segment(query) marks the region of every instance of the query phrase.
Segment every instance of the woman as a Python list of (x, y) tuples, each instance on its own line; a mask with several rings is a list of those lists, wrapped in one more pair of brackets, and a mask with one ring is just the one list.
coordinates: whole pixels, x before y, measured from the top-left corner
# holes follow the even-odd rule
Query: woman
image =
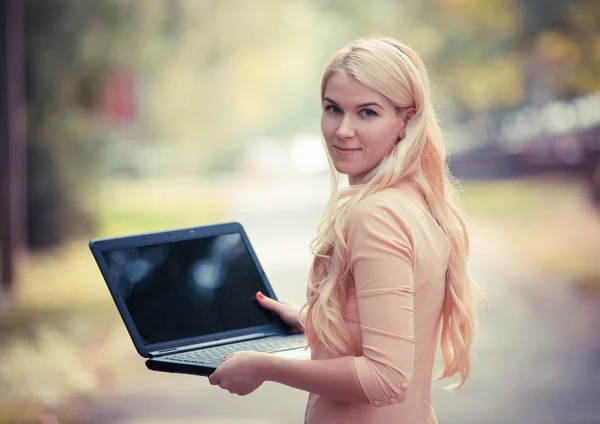
[[(454, 389), (460, 388), (468, 378), (476, 321), (475, 313), (477, 288), (467, 273), (468, 239), (462, 218), (452, 202), (450, 178), (445, 165), (445, 150), (431, 99), (426, 71), (418, 55), (406, 46), (390, 38), (373, 37), (353, 42), (336, 54), (323, 75), (321, 90), (322, 108), (322, 129), (334, 178), (333, 194), (312, 247), (315, 256), (309, 277), (308, 298), (304, 308), (266, 298), (260, 292), (256, 298), (266, 308), (276, 311), (290, 324), (305, 331), (312, 357), (309, 361), (241, 351), (223, 363), (210, 378), (210, 382), (239, 395), (251, 393), (265, 381), (278, 382), (310, 393), (305, 420), (309, 424), (362, 423), (436, 423), (431, 404), (431, 390), (434, 359), (439, 337), (445, 366), (438, 378), (448, 378), (458, 373), (462, 377)], [(348, 175), (349, 187), (338, 191), (339, 174)]]

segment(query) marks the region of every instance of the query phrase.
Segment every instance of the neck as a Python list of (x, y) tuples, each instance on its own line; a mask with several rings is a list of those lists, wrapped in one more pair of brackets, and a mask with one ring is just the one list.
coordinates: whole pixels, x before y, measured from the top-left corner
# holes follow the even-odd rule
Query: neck
[(361, 184), (361, 179), (363, 178), (365, 174), (361, 174), (357, 175), (348, 175), (348, 182), (350, 186), (359, 184), (360, 182)]

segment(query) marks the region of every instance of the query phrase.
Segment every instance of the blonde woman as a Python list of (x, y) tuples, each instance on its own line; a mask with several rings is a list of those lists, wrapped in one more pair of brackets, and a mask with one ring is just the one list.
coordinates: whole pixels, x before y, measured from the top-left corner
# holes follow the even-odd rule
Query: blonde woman
[[(276, 311), (290, 324), (305, 331), (313, 360), (289, 359), (261, 353), (239, 352), (223, 363), (210, 378), (211, 383), (240, 395), (251, 393), (265, 381), (272, 381), (310, 392), (305, 421), (310, 424), (397, 424), (436, 423), (431, 403), (432, 380), (435, 355), (440, 338), (444, 367), (437, 378), (447, 378), (459, 373), (460, 381), (452, 389), (459, 389), (469, 377), (476, 324), (476, 296), (478, 289), (467, 273), (468, 239), (464, 223), (452, 200), (451, 182), (445, 163), (445, 149), (432, 103), (426, 70), (418, 55), (408, 47), (391, 38), (371, 37), (354, 41), (335, 55), (323, 75), (321, 88), (322, 128), (334, 179), (334, 190), (313, 245), (314, 259), (309, 278), (307, 301), (303, 308), (257, 295), (258, 301), (266, 308)], [(349, 187), (339, 190), (339, 174), (348, 175)]]

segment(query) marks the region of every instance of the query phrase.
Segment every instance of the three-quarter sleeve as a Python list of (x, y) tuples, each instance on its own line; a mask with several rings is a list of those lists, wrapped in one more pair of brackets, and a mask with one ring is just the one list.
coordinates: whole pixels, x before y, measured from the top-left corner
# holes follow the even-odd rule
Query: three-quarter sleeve
[(413, 296), (414, 292), (413, 273), (413, 240), (409, 229), (398, 213), (382, 200), (367, 198), (355, 205), (348, 215), (347, 228), (347, 244), (350, 266), (355, 282), (362, 339), (362, 355), (354, 360), (358, 379), (370, 403), (376, 406), (383, 406), (403, 401), (409, 388), (413, 371), (415, 351)]

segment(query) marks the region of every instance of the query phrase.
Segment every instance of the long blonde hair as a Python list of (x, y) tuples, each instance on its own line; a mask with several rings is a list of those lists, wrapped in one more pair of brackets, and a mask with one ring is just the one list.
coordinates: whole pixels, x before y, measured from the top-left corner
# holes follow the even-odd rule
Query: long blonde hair
[(323, 99), (327, 82), (334, 73), (341, 73), (351, 76), (364, 85), (387, 97), (399, 109), (414, 106), (415, 114), (408, 122), (404, 137), (380, 163), (357, 183), (340, 190), (340, 177), (328, 155), (332, 176), (332, 194), (311, 247), (314, 257), (310, 272), (304, 324), (309, 346), (314, 346), (318, 340), (331, 351), (340, 355), (350, 355), (351, 342), (343, 317), (347, 292), (346, 282), (351, 274), (346, 256), (347, 247), (344, 238), (346, 217), (350, 208), (362, 199), (404, 180), (411, 180), (422, 193), (432, 215), (446, 235), (450, 248), (449, 262), (446, 273), (446, 292), (442, 314), (441, 347), (445, 365), (436, 378), (441, 379), (461, 374), (461, 382), (448, 388), (456, 390), (463, 386), (470, 374), (472, 348), (477, 327), (476, 312), (476, 294), (480, 294), (485, 304), (485, 298), (467, 272), (469, 243), (465, 224), (453, 200), (453, 181), (446, 165), (446, 152), (436, 114), (432, 103), (427, 72), (420, 58), (413, 50), (394, 39), (381, 37), (369, 37), (352, 42), (335, 55), (324, 72), (321, 85), (321, 98)]

